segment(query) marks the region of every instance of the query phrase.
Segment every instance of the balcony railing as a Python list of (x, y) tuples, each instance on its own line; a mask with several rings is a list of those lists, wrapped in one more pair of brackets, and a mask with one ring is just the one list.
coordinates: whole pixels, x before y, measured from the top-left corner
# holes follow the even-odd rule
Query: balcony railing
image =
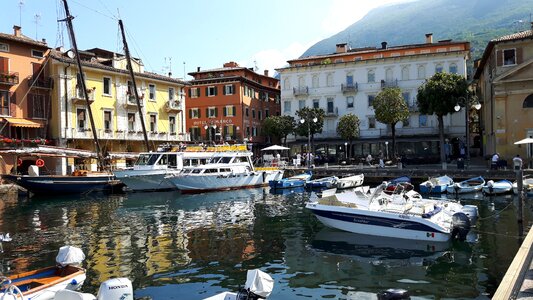
[(10, 72), (8, 73), (0, 72), (0, 84), (15, 85), (19, 83), (19, 73), (17, 72)]
[[(126, 107), (130, 107), (137, 106), (137, 102), (135, 96), (130, 94), (126, 94), (125, 99), (124, 106)], [(141, 108), (144, 104), (143, 101), (143, 96), (145, 95), (139, 95), (140, 98), (139, 101)]]
[[(82, 89), (78, 87), (76, 87), (73, 91), (73, 95), (71, 98), (73, 103), (85, 103), (85, 96)], [(94, 101), (95, 95), (94, 89), (88, 89), (87, 92), (89, 101), (92, 103)]]
[(329, 109), (325, 112), (325, 116), (328, 117), (337, 117), (339, 115), (338, 111), (338, 107), (333, 107), (331, 110)]
[(392, 80), (388, 81), (384, 80), (381, 80), (381, 88), (389, 88), (398, 87), (398, 80), (396, 79), (397, 80)]
[(357, 82), (355, 83), (345, 84), (341, 84), (341, 91), (344, 93), (353, 93), (358, 91), (358, 84)]
[(182, 106), (180, 101), (176, 100), (168, 100), (165, 104), (165, 108), (167, 112), (174, 111), (179, 111), (183, 110)]
[(305, 96), (309, 95), (309, 90), (308, 86), (304, 86), (302, 87), (294, 87), (293, 90), (293, 95), (296, 96)]
[(53, 79), (50, 77), (31, 75), (28, 79), (28, 86), (31, 88), (53, 89)]
[[(97, 129), (98, 138), (102, 140), (121, 140), (142, 141), (144, 138), (142, 131), (116, 130), (111, 130)], [(190, 141), (190, 136), (188, 133), (184, 133), (178, 134), (179, 133), (161, 132), (149, 132), (148, 136), (150, 140), (175, 142), (180, 141)], [(93, 135), (91, 129), (85, 129), (71, 128), (65, 132), (67, 133), (65, 138), (74, 139), (93, 139)]]

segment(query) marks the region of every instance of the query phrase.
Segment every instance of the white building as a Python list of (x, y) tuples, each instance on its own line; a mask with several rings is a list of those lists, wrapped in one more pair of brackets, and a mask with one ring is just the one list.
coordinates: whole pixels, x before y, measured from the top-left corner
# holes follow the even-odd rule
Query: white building
[[(426, 43), (389, 47), (384, 41), (381, 48), (370, 48), (349, 49), (346, 44), (338, 44), (334, 54), (306, 57), (288, 61), (289, 66), (279, 69), (281, 84), (282, 115), (296, 116), (296, 111), (304, 107), (318, 107), (323, 109), (326, 113), (322, 134), (315, 135), (315, 151), (331, 158), (335, 156), (339, 158), (345, 155), (345, 141), (339, 138), (336, 131), (337, 124), (341, 116), (350, 113), (357, 115), (360, 120), (360, 139), (355, 142), (352, 156), (364, 156), (369, 153), (376, 154), (381, 150), (386, 151), (385, 142), (391, 140), (391, 130), (386, 125), (376, 121), (371, 103), (375, 96), (385, 87), (397, 86), (401, 89), (411, 112), (410, 118), (402, 124), (397, 124), (396, 131), (398, 149), (400, 154), (429, 156), (438, 153), (438, 122), (436, 117), (419, 114), (416, 102), (417, 89), (429, 78), (437, 72), (450, 72), (466, 76), (466, 61), (469, 57), (469, 43), (446, 40), (434, 43), (431, 34), (426, 34)], [(465, 136), (465, 118), (464, 109), (459, 112), (445, 117), (444, 122), (445, 135), (451, 140)], [(294, 152), (301, 151), (307, 142), (307, 137), (292, 136), (289, 140)]]

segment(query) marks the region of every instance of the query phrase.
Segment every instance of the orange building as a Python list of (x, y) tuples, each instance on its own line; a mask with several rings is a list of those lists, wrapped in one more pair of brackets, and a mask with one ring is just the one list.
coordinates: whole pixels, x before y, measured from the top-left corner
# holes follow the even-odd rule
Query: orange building
[(186, 102), (187, 118), (186, 122), (192, 141), (215, 142), (241, 142), (246, 141), (262, 145), (270, 140), (261, 133), (262, 121), (269, 116), (280, 115), (280, 95), (279, 80), (268, 76), (268, 70), (261, 75), (248, 68), (240, 67), (236, 62), (230, 62), (223, 65), (223, 68), (201, 71), (199, 67), (197, 71), (189, 73), (194, 79), (188, 89)]

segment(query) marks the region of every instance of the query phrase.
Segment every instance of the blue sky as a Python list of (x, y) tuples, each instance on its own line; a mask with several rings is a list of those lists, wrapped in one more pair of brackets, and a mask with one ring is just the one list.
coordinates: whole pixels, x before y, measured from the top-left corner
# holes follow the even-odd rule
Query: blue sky
[[(259, 73), (268, 68), (272, 75), (275, 68), (283, 67), (287, 60), (297, 58), (311, 45), (344, 29), (361, 18), (371, 9), (381, 5), (398, 2), (398, 0), (276, 0), (264, 1), (238, 0), (215, 1), (201, 0), (186, 1), (177, 0), (68, 0), (70, 11), (75, 18), (73, 22), (79, 49), (83, 50), (96, 47), (122, 53), (122, 43), (116, 18), (120, 14), (126, 28), (128, 42), (131, 54), (143, 60), (146, 70), (166, 74), (171, 63), (173, 76), (183, 78), (184, 73), (194, 72), (198, 66), (204, 69), (220, 68), (224, 62), (235, 61), (245, 67), (257, 67)], [(21, 23), (23, 34), (32, 38), (46, 39), (49, 46), (71, 48), (66, 28), (55, 20), (64, 16), (62, 0), (0, 0), (0, 32), (11, 33), (13, 25)]]

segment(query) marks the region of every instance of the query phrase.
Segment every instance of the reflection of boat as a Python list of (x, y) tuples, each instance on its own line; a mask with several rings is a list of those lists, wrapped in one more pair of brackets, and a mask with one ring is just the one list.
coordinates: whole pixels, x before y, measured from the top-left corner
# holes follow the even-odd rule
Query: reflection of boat
[(485, 181), (483, 177), (479, 176), (477, 177), (471, 178), (454, 184), (447, 187), (447, 193), (460, 194), (466, 193), (477, 192), (481, 190), (485, 184)]
[(425, 194), (434, 193), (441, 193), (446, 192), (447, 187), (451, 185), (453, 185), (453, 179), (446, 175), (442, 176), (436, 177), (432, 177), (427, 180), (423, 182), (419, 185), (420, 192)]
[(250, 300), (265, 299), (269, 297), (272, 291), (274, 286), (274, 282), (271, 276), (257, 269), (253, 270), (247, 270), (247, 279), (243, 289), (241, 289), (238, 293), (228, 292), (224, 292), (211, 297), (206, 298), (203, 300)]
[(311, 171), (307, 171), (307, 172), (301, 174), (286, 178), (275, 180), (273, 180), (269, 181), (269, 186), (273, 189), (283, 189), (287, 188), (304, 187), (306, 182), (309, 181), (312, 176), (312, 172)]
[[(523, 183), (523, 191), (527, 198), (528, 197), (533, 197), (533, 178), (524, 178)], [(512, 185), (513, 187), (513, 192), (514, 194), (518, 194), (518, 188), (516, 180)]]
[(302, 186), (298, 187), (292, 188), (277, 188), (279, 189), (271, 188), (269, 190), (271, 194), (281, 195), (300, 194), (304, 193), (305, 192), (305, 188)]
[(506, 180), (502, 180), (494, 182), (493, 180), (488, 180), (482, 189), (483, 194), (488, 195), (493, 195), (504, 194), (510, 192), (512, 189), (512, 184), (510, 181)]
[[(327, 226), (351, 232), (379, 236), (418, 240), (445, 241), (457, 237), (463, 241), (470, 229), (470, 219), (463, 210), (463, 206), (456, 202), (419, 198), (419, 194), (413, 191), (405, 192), (402, 188), (398, 188), (390, 195), (383, 192), (388, 183), (383, 183), (369, 196), (359, 191), (336, 194), (320, 198), (316, 197), (306, 204), (306, 208), (310, 209), (317, 217), (323, 223)], [(467, 207), (471, 209), (476, 207)], [(477, 216), (477, 207), (475, 212)]]
[(24, 273), (14, 275), (2, 279), (2, 285), (7, 283), (8, 287), (0, 291), (0, 299), (19, 299), (18, 293), (21, 293), (24, 299), (33, 299), (38, 300), (53, 299), (56, 292), (65, 289), (76, 290), (80, 288), (86, 277), (85, 270), (78, 266), (85, 257), (81, 249), (69, 246), (60, 247), (56, 260), (57, 266), (50, 267)]
[(335, 176), (328, 176), (330, 177), (326, 177), (318, 179), (311, 180), (306, 182), (305, 186), (312, 189), (329, 188), (335, 187), (339, 178)]
[(361, 174), (353, 175), (345, 177), (339, 178), (337, 182), (337, 188), (341, 189), (357, 187), (362, 185), (364, 181), (364, 175), (362, 172)]

